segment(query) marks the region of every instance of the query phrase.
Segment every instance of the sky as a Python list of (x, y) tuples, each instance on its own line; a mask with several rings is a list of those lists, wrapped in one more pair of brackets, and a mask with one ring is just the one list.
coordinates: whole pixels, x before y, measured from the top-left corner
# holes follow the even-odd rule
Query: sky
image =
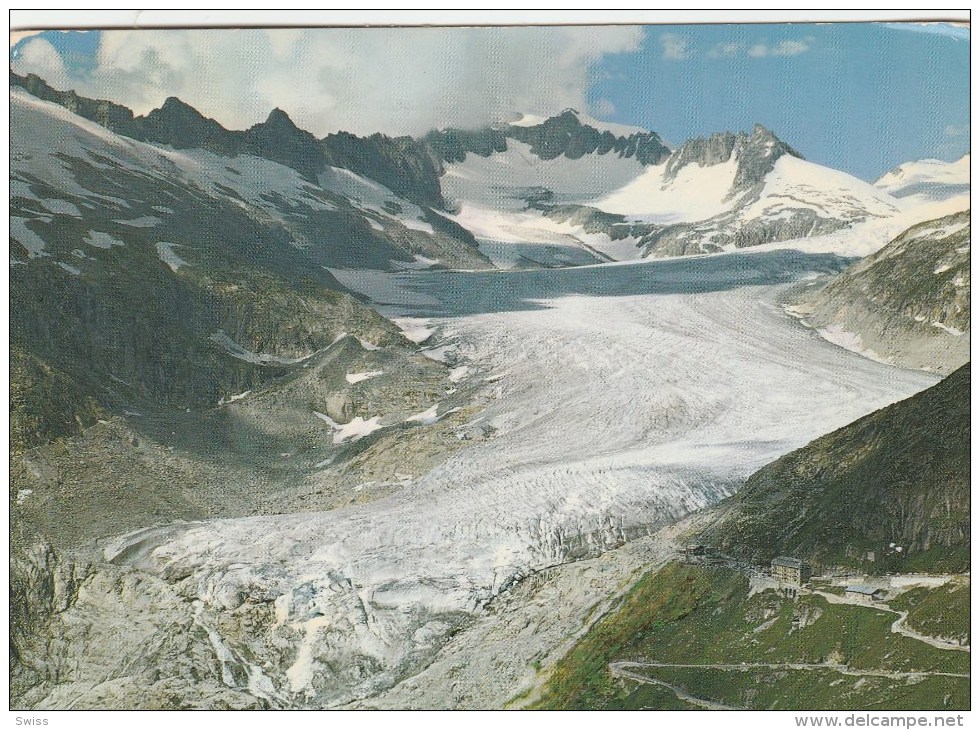
[(245, 128), (263, 120), (274, 106), (284, 109), (300, 126), (320, 136), (342, 129), (356, 133), (420, 134), (441, 126), (475, 127), (523, 112), (547, 115), (572, 107), (604, 120), (653, 129), (674, 147), (690, 137), (764, 124), (810, 160), (871, 180), (902, 162), (923, 158), (957, 159), (969, 150), (969, 30), (944, 24), (854, 23), (828, 24), (764, 24), (474, 28), (234, 29), (212, 30), (168, 29), (73, 32), (48, 31), (19, 39), (10, 50), (11, 68), (19, 73), (35, 72), (58, 89), (72, 88), (84, 96), (111, 99), (143, 114), (175, 95), (232, 129)]

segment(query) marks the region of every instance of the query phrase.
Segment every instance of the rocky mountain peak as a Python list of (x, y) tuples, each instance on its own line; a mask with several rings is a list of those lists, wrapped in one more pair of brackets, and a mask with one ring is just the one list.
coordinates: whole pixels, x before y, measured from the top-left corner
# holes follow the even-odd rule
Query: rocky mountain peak
[(204, 116), (197, 109), (176, 97), (172, 96), (167, 98), (160, 107), (151, 111), (144, 117), (137, 118), (136, 122), (141, 125), (143, 136), (147, 139), (168, 144), (178, 149), (203, 148), (227, 154), (234, 146), (234, 133), (230, 132), (215, 120)]
[(669, 155), (670, 151), (656, 133), (621, 125), (607, 124), (594, 120), (572, 108), (567, 108), (556, 115), (530, 126), (512, 125), (503, 130), (504, 135), (530, 145), (532, 153), (546, 160), (564, 156), (575, 160), (587, 154), (606, 154), (612, 152), (623, 158), (635, 158), (644, 165), (658, 164)]
[(264, 122), (257, 124), (244, 132), (241, 152), (266, 158), (293, 168), (312, 180), (326, 167), (326, 156), (319, 142), (313, 134), (298, 128), (283, 110), (275, 107)]
[(265, 122), (265, 125), (293, 130), (298, 130), (298, 128), (286, 112), (277, 106), (269, 114)]
[(175, 96), (169, 96), (159, 108), (150, 111), (145, 118), (156, 122), (171, 121), (185, 123), (197, 124), (208, 122), (216, 126), (221, 126), (215, 121), (207, 118), (195, 108)]
[(774, 133), (762, 124), (756, 123), (751, 133), (742, 131), (737, 133), (729, 132), (716, 133), (706, 137), (700, 137), (689, 140), (671, 154), (666, 167), (666, 176), (673, 179), (684, 166), (694, 163), (704, 167), (727, 163), (734, 156), (737, 162), (737, 170), (732, 189), (733, 193), (746, 189), (751, 186), (762, 182), (767, 174), (772, 171), (777, 160), (784, 155), (788, 154), (802, 159), (802, 155), (777, 137)]
[(682, 168), (689, 164), (695, 163), (703, 167), (716, 165), (729, 161), (735, 148), (736, 140), (736, 135), (731, 132), (714, 133), (707, 137), (699, 137), (688, 140), (671, 154), (666, 164), (666, 177), (671, 178), (675, 177)]

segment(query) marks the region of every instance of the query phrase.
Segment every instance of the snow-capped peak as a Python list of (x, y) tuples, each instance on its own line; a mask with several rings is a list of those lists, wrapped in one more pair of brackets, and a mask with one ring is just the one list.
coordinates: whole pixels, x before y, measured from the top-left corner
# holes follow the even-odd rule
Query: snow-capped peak
[(967, 154), (954, 162), (945, 162), (941, 160), (918, 160), (914, 162), (907, 162), (887, 172), (875, 181), (874, 186), (901, 200), (904, 206), (929, 205), (942, 205), (948, 207), (944, 211), (934, 210), (934, 217), (969, 207), (970, 201), (970, 155)]
[(928, 158), (904, 163), (890, 170), (880, 177), (874, 184), (880, 187), (884, 187), (897, 182), (905, 183), (914, 178), (929, 177), (933, 179), (941, 177), (961, 179), (963, 175), (969, 173), (970, 155), (969, 153), (957, 160), (949, 162), (933, 158)]

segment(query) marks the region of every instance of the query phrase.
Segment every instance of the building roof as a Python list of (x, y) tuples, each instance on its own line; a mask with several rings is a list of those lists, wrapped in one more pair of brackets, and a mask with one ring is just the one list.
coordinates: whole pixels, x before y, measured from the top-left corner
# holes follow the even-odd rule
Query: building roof
[(845, 592), (862, 594), (865, 595), (873, 595), (880, 592), (885, 592), (884, 589), (861, 584), (846, 586)]
[(805, 564), (802, 559), (785, 556), (780, 556), (772, 560), (772, 566), (777, 566), (791, 568), (801, 570), (803, 569)]

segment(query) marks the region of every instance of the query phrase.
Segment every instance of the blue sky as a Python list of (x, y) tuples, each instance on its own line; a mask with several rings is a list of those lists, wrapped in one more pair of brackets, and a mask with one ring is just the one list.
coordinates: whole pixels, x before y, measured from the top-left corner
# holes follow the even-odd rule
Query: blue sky
[(674, 146), (690, 137), (764, 124), (809, 159), (871, 180), (901, 162), (929, 157), (951, 160), (966, 154), (969, 142), (969, 30), (955, 25), (845, 24), (712, 25), (579, 28), (305, 30), (47, 32), (20, 41), (11, 51), (11, 66), (20, 73), (34, 71), (58, 88), (74, 88), (84, 95), (113, 99), (143, 113), (175, 94), (232, 128), (243, 128), (262, 120), (273, 106), (283, 107), (299, 124), (319, 135), (342, 128), (362, 134), (377, 131), (418, 134), (436, 125), (476, 126), (517, 112), (554, 113), (569, 105), (604, 119), (653, 129)]
[(592, 100), (608, 99), (615, 108), (614, 119), (655, 129), (670, 143), (724, 129), (748, 129), (755, 121), (766, 125), (810, 159), (870, 180), (903, 161), (932, 157), (953, 160), (967, 153), (969, 142), (969, 31), (958, 27), (863, 23), (859, 24), (813, 24), (682, 26), (649, 29), (640, 50), (604, 59), (602, 76), (589, 91)]

